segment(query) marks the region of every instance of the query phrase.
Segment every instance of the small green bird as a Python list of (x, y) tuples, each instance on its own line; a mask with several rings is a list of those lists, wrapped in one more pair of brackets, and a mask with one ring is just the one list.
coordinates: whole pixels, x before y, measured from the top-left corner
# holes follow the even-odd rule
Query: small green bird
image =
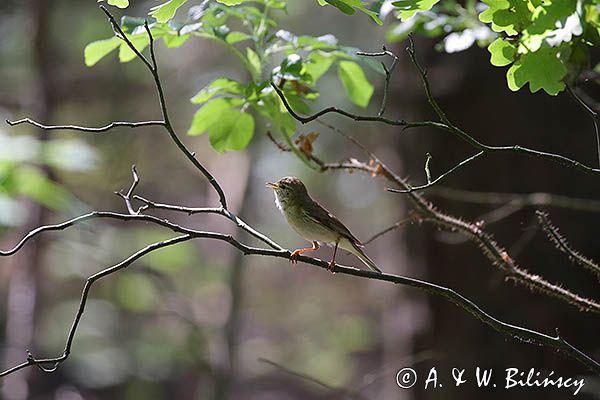
[(297, 249), (293, 251), (290, 260), (295, 263), (301, 253), (315, 251), (320, 247), (320, 243), (326, 243), (334, 246), (333, 256), (328, 268), (333, 271), (338, 246), (348, 251), (356, 256), (373, 271), (382, 272), (372, 260), (363, 252), (361, 243), (336, 217), (311, 198), (305, 186), (300, 179), (293, 177), (284, 177), (274, 183), (268, 182), (266, 186), (274, 189), (276, 204), (292, 228), (301, 236), (312, 243), (314, 247)]

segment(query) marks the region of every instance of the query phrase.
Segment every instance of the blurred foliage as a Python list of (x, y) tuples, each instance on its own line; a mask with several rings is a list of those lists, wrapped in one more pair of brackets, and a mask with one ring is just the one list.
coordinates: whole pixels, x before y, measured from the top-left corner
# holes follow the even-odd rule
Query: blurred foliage
[(39, 167), (48, 166), (60, 171), (83, 172), (93, 169), (97, 162), (97, 155), (95, 150), (82, 140), (78, 139), (51, 139), (43, 141), (33, 135), (11, 136), (0, 130), (0, 226), (17, 226), (23, 223), (26, 217), (24, 205), (18, 199), (23, 198), (29, 198), (55, 211), (66, 211), (71, 205), (77, 201), (69, 191), (61, 185), (49, 179)]

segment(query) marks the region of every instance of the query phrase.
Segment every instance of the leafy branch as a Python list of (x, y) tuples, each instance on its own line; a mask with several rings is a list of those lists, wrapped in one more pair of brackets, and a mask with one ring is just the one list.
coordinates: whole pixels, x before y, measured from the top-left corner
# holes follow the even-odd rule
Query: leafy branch
[[(297, 113), (290, 104), (285, 95), (275, 84), (271, 83), (273, 88), (292, 117), (304, 125), (329, 113), (335, 113), (359, 122), (379, 122), (393, 126), (399, 126), (405, 129), (421, 127), (430, 127), (446, 131), (457, 137), (481, 153), (467, 159), (461, 163), (461, 167), (486, 154), (497, 153), (516, 153), (549, 161), (590, 174), (600, 174), (600, 168), (596, 168), (559, 154), (546, 152), (517, 145), (495, 146), (485, 144), (452, 123), (436, 101), (432, 94), (426, 70), (420, 64), (417, 58), (412, 37), (410, 37), (410, 42), (407, 51), (422, 80), (428, 101), (440, 120), (439, 122), (433, 121), (407, 121), (403, 119), (392, 119), (381, 116), (360, 115), (332, 106), (328, 107), (309, 115), (303, 116)], [(441, 177), (444, 177), (458, 169), (452, 169)], [(421, 188), (426, 188), (433, 185), (427, 184)]]

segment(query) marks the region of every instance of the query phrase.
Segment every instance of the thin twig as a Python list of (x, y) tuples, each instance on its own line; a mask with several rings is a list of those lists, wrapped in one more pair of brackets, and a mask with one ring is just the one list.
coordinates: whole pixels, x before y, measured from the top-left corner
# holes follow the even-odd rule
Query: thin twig
[(600, 266), (593, 260), (584, 256), (579, 252), (573, 249), (568, 242), (560, 233), (557, 227), (553, 225), (547, 213), (537, 210), (536, 214), (538, 222), (547, 235), (550, 241), (556, 245), (557, 249), (566, 254), (572, 262), (581, 266), (593, 273), (600, 279)]
[(391, 77), (398, 62), (399, 58), (393, 53), (387, 50), (384, 44), (381, 52), (372, 53), (364, 52), (358, 52), (355, 54), (368, 57), (375, 57), (388, 56), (392, 58), (392, 62), (389, 69), (384, 62), (381, 62), (382, 67), (386, 75), (384, 86), (383, 95), (379, 111), (377, 115), (381, 116), (384, 114), (387, 104), (389, 96), (389, 86)]
[(600, 134), (598, 122), (599, 117), (598, 113), (585, 103), (582, 98), (578, 96), (576, 92), (567, 83), (566, 87), (567, 91), (572, 98), (576, 101), (586, 113), (590, 115), (594, 125), (596, 143), (598, 162), (600, 166)]
[(91, 276), (87, 279), (83, 289), (80, 302), (75, 316), (67, 336), (66, 344), (62, 355), (51, 358), (36, 358), (28, 351), (26, 361), (20, 364), (0, 372), (0, 378), (22, 369), (33, 365), (38, 366), (40, 370), (49, 373), (56, 371), (60, 364), (69, 358), (72, 346), (75, 335), (85, 309), (89, 292), (93, 284), (98, 280), (106, 276), (125, 268), (141, 257), (155, 250), (186, 241), (192, 238), (190, 235), (185, 235), (152, 244), (140, 250), (114, 266), (105, 269)]
[(7, 119), (5, 120), (8, 125), (13, 126), (24, 124), (29, 124), (44, 130), (72, 130), (93, 133), (100, 133), (108, 131), (116, 127), (125, 127), (136, 128), (150, 126), (164, 126), (164, 121), (152, 121), (128, 122), (116, 121), (101, 127), (88, 127), (76, 125), (45, 125), (29, 118), (25, 118), (13, 121)]
[(220, 185), (211, 173), (196, 159), (194, 154), (188, 150), (184, 143), (179, 138), (170, 121), (164, 93), (160, 79), (154, 48), (154, 39), (150, 29), (146, 20), (144, 25), (149, 38), (149, 44), (151, 63), (139, 52), (125, 34), (110, 12), (102, 4), (100, 7), (107, 16), (113, 28), (117, 34), (139, 58), (146, 66), (153, 77), (164, 121), (164, 126), (173, 141), (179, 149), (206, 178), (217, 193), (219, 197), (220, 204), (228, 213), (226, 197)]
[(446, 177), (456, 171), (483, 155), (485, 151), (481, 151), (470, 157), (469, 157), (455, 165), (451, 168), (433, 180), (431, 180), (431, 176), (429, 170), (429, 160), (432, 158), (429, 156), (426, 161), (425, 167), (428, 183), (418, 186), (410, 186), (406, 189), (402, 189), (386, 188), (387, 191), (397, 193), (408, 193), (425, 189), (433, 186)]
[(427, 193), (430, 195), (455, 201), (478, 204), (494, 205), (510, 203), (521, 207), (534, 206), (546, 206), (585, 212), (600, 212), (600, 200), (576, 198), (545, 192), (521, 193), (487, 192), (481, 192), (458, 189), (438, 185)]
[(165, 210), (185, 213), (191, 215), (202, 213), (209, 213), (222, 215), (236, 224), (237, 226), (274, 249), (279, 250), (283, 249), (281, 246), (267, 236), (257, 231), (237, 216), (221, 207), (214, 208), (206, 207), (198, 208), (158, 203), (149, 200), (139, 195), (135, 195), (132, 197), (146, 204), (145, 205), (144, 211), (151, 209), (161, 209)]
[[(576, 306), (581, 310), (600, 312), (600, 304), (595, 301), (581, 296), (558, 285), (550, 283), (542, 277), (531, 273), (519, 266), (506, 250), (495, 241), (492, 235), (484, 231), (481, 224), (467, 221), (465, 219), (452, 216), (441, 211), (415, 191), (407, 191), (407, 198), (415, 209), (415, 220), (432, 223), (439, 227), (445, 228), (451, 231), (458, 231), (477, 244), (487, 258), (505, 274), (507, 279), (525, 286), (533, 290), (549, 295)], [(407, 190), (412, 187), (407, 181), (396, 174), (371, 151), (354, 138), (343, 133), (340, 129), (336, 128), (335, 131), (341, 134), (362, 150), (370, 159), (375, 160), (374, 164), (368, 164), (353, 160), (349, 170), (361, 170), (370, 173), (374, 176), (380, 176)]]
[(126, 195), (120, 192), (114, 192), (119, 196), (124, 199), (127, 209), (131, 215), (136, 215), (143, 211), (143, 207), (137, 210), (134, 210), (131, 201), (135, 190), (139, 183), (139, 177), (137, 173), (135, 165), (132, 165), (132, 169), (131, 167), (133, 177), (133, 181)]
[(403, 219), (397, 222), (391, 226), (377, 233), (370, 238), (362, 243), (366, 245), (377, 239), (382, 236), (403, 226), (406, 224), (415, 220), (414, 216), (410, 216), (408, 217)]
[(308, 116), (302, 116), (295, 112), (278, 86), (271, 82), (272, 87), (281, 100), (288, 113), (295, 119), (303, 124), (311, 122), (328, 113), (336, 113), (357, 121), (378, 122), (393, 126), (400, 126), (406, 129), (420, 127), (431, 127), (446, 131), (456, 136), (477, 150), (485, 154), (490, 153), (503, 153), (507, 152), (521, 154), (549, 161), (590, 174), (600, 174), (600, 168), (595, 168), (559, 154), (541, 151), (517, 145), (495, 146), (488, 145), (481, 142), (461, 129), (453, 125), (432, 95), (427, 73), (422, 67), (417, 59), (412, 38), (410, 36), (410, 44), (407, 48), (410, 58), (420, 74), (426, 93), (429, 102), (441, 121), (417, 121), (411, 122), (401, 119), (396, 120), (380, 116), (368, 116), (355, 114), (333, 106), (327, 107)]

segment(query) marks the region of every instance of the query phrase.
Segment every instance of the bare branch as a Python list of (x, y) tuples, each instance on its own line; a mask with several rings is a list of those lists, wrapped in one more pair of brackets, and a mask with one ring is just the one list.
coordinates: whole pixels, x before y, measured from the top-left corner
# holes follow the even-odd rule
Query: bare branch
[(133, 215), (137, 215), (144, 210), (142, 206), (139, 210), (134, 210), (131, 202), (133, 193), (138, 185), (140, 180), (138, 175), (136, 169), (135, 165), (132, 165), (132, 170), (133, 180), (132, 184), (130, 188), (126, 194), (122, 194), (121, 192), (114, 192), (119, 196), (124, 199), (128, 212)]
[(145, 28), (149, 38), (149, 46), (152, 64), (138, 51), (125, 34), (110, 12), (102, 4), (100, 7), (107, 16), (118, 37), (124, 41), (128, 46), (146, 66), (153, 77), (164, 121), (164, 126), (173, 141), (179, 149), (206, 178), (217, 193), (218, 194), (220, 203), (225, 210), (227, 210), (227, 204), (226, 197), (220, 185), (211, 173), (196, 159), (194, 154), (188, 150), (184, 143), (180, 140), (173, 127), (169, 118), (168, 111), (162, 86), (159, 75), (157, 63), (154, 50), (154, 39), (146, 20)]
[(480, 151), (474, 155), (460, 162), (433, 180), (431, 180), (431, 176), (429, 170), (429, 163), (431, 156), (427, 157), (425, 167), (428, 182), (423, 185), (414, 187), (410, 186), (406, 189), (402, 189), (386, 188), (387, 191), (397, 193), (409, 193), (415, 191), (423, 190), (430, 187), (434, 185), (454, 172), (460, 169), (471, 162), (475, 160), (484, 154), (484, 151)]
[(412, 215), (399, 221), (387, 228), (382, 231), (377, 233), (370, 238), (362, 244), (366, 245), (377, 239), (382, 236), (403, 226), (410, 222), (414, 222), (415, 220), (414, 216)]
[(597, 152), (598, 162), (600, 166), (600, 134), (598, 122), (599, 117), (598, 113), (585, 103), (583, 99), (577, 95), (577, 94), (567, 83), (566, 89), (569, 94), (584, 111), (589, 114), (593, 122), (595, 134)]
[(24, 118), (19, 120), (13, 121), (7, 119), (5, 120), (8, 125), (13, 126), (24, 124), (29, 124), (44, 130), (70, 130), (94, 133), (100, 133), (108, 131), (116, 127), (125, 127), (136, 128), (150, 126), (164, 126), (164, 121), (153, 121), (127, 122), (117, 121), (101, 127), (89, 127), (74, 125), (45, 125), (33, 120), (29, 118)]
[(191, 235), (185, 235), (152, 244), (140, 250), (121, 262), (111, 267), (105, 269), (89, 277), (86, 282), (83, 289), (80, 302), (75, 316), (70, 329), (67, 335), (66, 345), (62, 355), (51, 358), (36, 358), (27, 350), (26, 361), (13, 367), (0, 372), (0, 378), (24, 368), (35, 365), (44, 372), (50, 373), (55, 371), (59, 366), (63, 362), (69, 357), (75, 335), (85, 309), (89, 292), (93, 284), (98, 280), (106, 276), (125, 268), (141, 257), (155, 250), (176, 244), (191, 239)]
[(173, 205), (157, 203), (149, 200), (138, 195), (134, 195), (134, 198), (146, 204), (144, 210), (155, 209), (160, 209), (178, 212), (187, 213), (188, 215), (192, 215), (202, 213), (209, 213), (218, 214), (224, 216), (236, 224), (240, 228), (244, 230), (256, 238), (260, 240), (274, 249), (279, 250), (283, 249), (280, 245), (265, 235), (257, 231), (234, 214), (220, 207), (216, 208), (210, 208), (206, 207), (202, 208), (195, 208)]
[(377, 116), (382, 116), (384, 113), (387, 105), (389, 94), (389, 86), (390, 80), (399, 59), (395, 54), (387, 50), (384, 44), (381, 52), (374, 53), (362, 52), (358, 52), (355, 54), (368, 57), (375, 57), (388, 56), (392, 58), (393, 60), (389, 68), (387, 67), (385, 63), (381, 62), (382, 67), (386, 75), (384, 86), (383, 95), (379, 111)]
[(307, 116), (302, 116), (295, 112), (285, 97), (284, 93), (271, 81), (271, 85), (286, 109), (292, 117), (303, 124), (311, 122), (328, 113), (336, 113), (356, 121), (379, 122), (393, 126), (400, 126), (406, 129), (420, 127), (431, 127), (446, 131), (458, 137), (475, 149), (485, 154), (490, 153), (516, 153), (549, 161), (590, 174), (600, 174), (600, 168), (595, 168), (561, 155), (537, 150), (518, 145), (498, 146), (493, 146), (482, 143), (474, 137), (452, 124), (431, 93), (427, 72), (421, 66), (416, 57), (413, 39), (409, 36), (410, 42), (407, 51), (413, 63), (420, 74), (428, 100), (441, 122), (429, 121), (420, 121), (410, 122), (402, 119), (396, 120), (383, 117), (379, 115), (373, 116), (358, 115), (335, 107), (328, 107)]
[(594, 300), (588, 299), (550, 282), (538, 275), (533, 274), (518, 265), (510, 256), (507, 251), (496, 242), (492, 235), (483, 230), (481, 224), (467, 221), (461, 218), (452, 216), (441, 211), (415, 191), (410, 191), (411, 186), (407, 181), (396, 174), (369, 150), (356, 139), (342, 133), (337, 127), (336, 132), (340, 133), (362, 150), (376, 163), (372, 164), (367, 164), (354, 160), (350, 168), (344, 169), (361, 170), (370, 173), (374, 176), (381, 176), (406, 190), (407, 198), (415, 209), (415, 220), (429, 222), (452, 231), (458, 231), (477, 244), (488, 259), (504, 273), (508, 279), (545, 294), (549, 295), (576, 306), (581, 310), (600, 312), (600, 303)]
[(588, 199), (576, 198), (544, 192), (522, 193), (479, 192), (452, 188), (438, 185), (427, 193), (431, 195), (444, 198), (450, 200), (470, 203), (495, 205), (500, 204), (504, 205), (510, 203), (520, 207), (535, 206), (546, 206), (585, 212), (600, 212), (600, 201), (592, 199)]
[[(565, 355), (578, 361), (591, 370), (600, 373), (600, 365), (591, 358), (565, 341), (559, 336), (553, 337), (542, 333), (503, 322), (489, 315), (473, 302), (451, 289), (424, 281), (392, 274), (380, 273), (335, 264), (334, 271), (339, 273), (363, 278), (383, 281), (415, 287), (428, 293), (443, 297), (494, 329), (516, 339), (529, 343), (546, 346), (554, 349)], [(76, 329), (82, 316), (91, 285), (97, 280), (124, 268), (144, 255), (159, 248), (196, 238), (214, 239), (226, 242), (238, 249), (245, 255), (259, 255), (290, 259), (292, 253), (288, 250), (280, 250), (252, 247), (241, 243), (231, 236), (214, 232), (198, 231), (186, 228), (152, 216), (109, 213), (110, 217), (125, 220), (145, 220), (171, 229), (184, 235), (169, 240), (156, 243), (141, 250), (115, 266), (105, 269), (87, 279), (82, 295), (82, 300), (67, 339), (67, 344), (62, 355), (54, 358), (40, 358), (28, 357), (26, 362), (1, 372), (0, 376), (4, 376), (23, 368), (33, 365), (39, 365), (49, 372), (54, 370), (62, 362), (68, 358)], [(331, 268), (327, 261), (300, 255), (298, 261), (325, 269)]]
[(537, 210), (536, 214), (539, 224), (546, 233), (549, 240), (555, 244), (558, 250), (566, 254), (572, 262), (581, 266), (590, 271), (600, 279), (600, 266), (593, 260), (584, 256), (570, 246), (568, 242), (560, 233), (557, 227), (553, 225), (547, 213)]

